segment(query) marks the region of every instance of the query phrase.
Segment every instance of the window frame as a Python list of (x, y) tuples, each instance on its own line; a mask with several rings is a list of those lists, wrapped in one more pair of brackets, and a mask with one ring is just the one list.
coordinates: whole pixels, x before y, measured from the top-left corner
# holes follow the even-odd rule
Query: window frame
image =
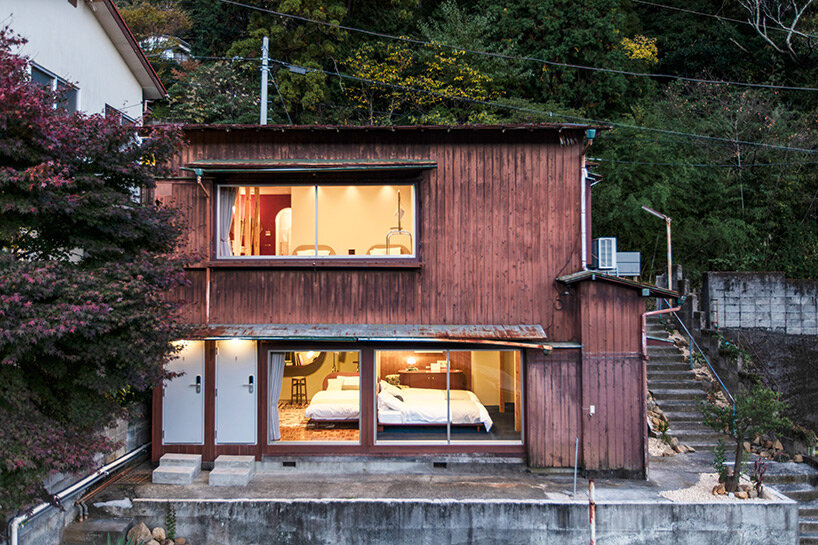
[[(274, 268), (417, 268), (422, 266), (421, 259), (420, 228), (422, 221), (420, 202), (421, 177), (400, 178), (385, 176), (379, 179), (306, 180), (300, 179), (289, 179), (257, 181), (240, 181), (232, 180), (216, 181), (212, 186), (215, 196), (213, 200), (210, 251), (211, 259), (206, 265), (211, 267)], [(310, 187), (317, 188), (323, 186), (400, 186), (412, 186), (413, 198), (412, 231), (413, 251), (412, 255), (398, 256), (361, 254), (357, 255), (340, 254), (336, 255), (312, 255), (300, 256), (296, 255), (224, 256), (219, 255), (219, 243), (221, 231), (218, 219), (221, 205), (222, 193), (221, 189), (225, 187)], [(316, 190), (315, 199), (316, 225), (318, 210), (318, 196)], [(319, 245), (317, 228), (314, 234), (315, 244)]]
[(68, 81), (33, 61), (29, 63), (29, 75), (33, 83), (34, 70), (41, 73), (46, 78), (51, 79), (48, 86), (52, 93), (58, 93), (62, 92), (60, 88), (61, 86), (74, 92), (73, 108), (66, 107), (66, 102), (55, 101), (53, 108), (63, 107), (68, 113), (75, 113), (81, 111), (80, 102), (80, 88), (76, 85)]

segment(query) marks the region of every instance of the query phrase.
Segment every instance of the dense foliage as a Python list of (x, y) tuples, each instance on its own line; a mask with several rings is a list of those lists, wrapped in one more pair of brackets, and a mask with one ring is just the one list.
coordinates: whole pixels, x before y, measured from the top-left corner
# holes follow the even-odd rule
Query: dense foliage
[(179, 262), (167, 255), (173, 251), (180, 226), (175, 213), (138, 199), (139, 190), (151, 187), (158, 168), (178, 149), (179, 137), (171, 130), (156, 130), (140, 143), (132, 128), (120, 125), (117, 119), (65, 113), (56, 96), (29, 81), (26, 60), (11, 53), (20, 42), (4, 30), (0, 35), (0, 288), (0, 512), (12, 511), (41, 492), (43, 479), (49, 471), (75, 471), (90, 465), (94, 456), (112, 447), (101, 432), (117, 417), (125, 416), (136, 393), (148, 391), (163, 377), (163, 365), (181, 331), (175, 319), (175, 306), (162, 295), (181, 280)]
[[(818, 272), (818, 155), (750, 145), (748, 142), (817, 149), (818, 92), (686, 83), (663, 77), (649, 78), (549, 64), (555, 62), (613, 70), (813, 88), (818, 71), (818, 7), (805, 0), (730, 0), (697, 0), (665, 6), (634, 0), (510, 0), (498, 3), (487, 0), (388, 0), (245, 0), (246, 4), (329, 23), (426, 41), (433, 46), (346, 30), (214, 0), (118, 0), (124, 14), (141, 36), (181, 34), (200, 58), (176, 66), (169, 78), (171, 98), (154, 110), (158, 119), (220, 123), (256, 121), (258, 109), (261, 37), (269, 35), (271, 56), (270, 123), (319, 123), (388, 124), (571, 121), (578, 117), (618, 123), (598, 137), (588, 155), (599, 159), (593, 168), (605, 180), (594, 188), (594, 231), (597, 236), (618, 236), (620, 249), (642, 251), (644, 278), (664, 269), (663, 225), (640, 209), (646, 204), (673, 217), (674, 259), (694, 275), (706, 270), (782, 270), (792, 276), (815, 277)], [(628, 128), (621, 123), (714, 137), (724, 140), (708, 140)], [(500, 54), (488, 56), (454, 50), (446, 46)], [(309, 69), (291, 71), (289, 64)]]

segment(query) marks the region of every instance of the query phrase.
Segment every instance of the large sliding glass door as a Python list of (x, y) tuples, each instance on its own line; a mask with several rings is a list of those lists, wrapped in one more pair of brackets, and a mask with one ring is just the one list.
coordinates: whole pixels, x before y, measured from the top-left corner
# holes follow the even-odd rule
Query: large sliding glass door
[(375, 352), (377, 443), (439, 443), (444, 444), (485, 442), (521, 444), (524, 416), (521, 353), (513, 350), (436, 351), (419, 349), (415, 350), (380, 350)]

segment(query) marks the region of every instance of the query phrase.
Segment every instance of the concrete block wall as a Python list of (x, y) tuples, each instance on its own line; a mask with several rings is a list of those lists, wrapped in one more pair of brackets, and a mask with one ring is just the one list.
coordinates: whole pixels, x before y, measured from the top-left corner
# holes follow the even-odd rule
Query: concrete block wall
[(818, 335), (818, 280), (795, 280), (785, 278), (784, 273), (732, 272), (709, 272), (704, 274), (701, 303), (705, 315), (706, 327), (761, 329), (794, 335)]

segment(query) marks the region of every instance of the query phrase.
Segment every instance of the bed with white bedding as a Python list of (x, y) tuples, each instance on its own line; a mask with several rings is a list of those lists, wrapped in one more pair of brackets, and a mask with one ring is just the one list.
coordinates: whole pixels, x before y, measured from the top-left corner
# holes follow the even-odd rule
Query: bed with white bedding
[(357, 390), (325, 391), (316, 392), (305, 411), (305, 417), (313, 421), (325, 421), (329, 422), (352, 421), (358, 421), (360, 412), (359, 405), (360, 392)]
[(468, 425), (481, 426), (487, 433), (492, 428), (493, 422), (484, 406), (473, 392), (466, 390), (450, 390), (450, 400), (447, 407), (446, 391), (435, 389), (383, 387), (378, 395), (378, 425), (446, 425), (448, 418), (448, 411), (451, 410), (451, 421), (453, 425)]

